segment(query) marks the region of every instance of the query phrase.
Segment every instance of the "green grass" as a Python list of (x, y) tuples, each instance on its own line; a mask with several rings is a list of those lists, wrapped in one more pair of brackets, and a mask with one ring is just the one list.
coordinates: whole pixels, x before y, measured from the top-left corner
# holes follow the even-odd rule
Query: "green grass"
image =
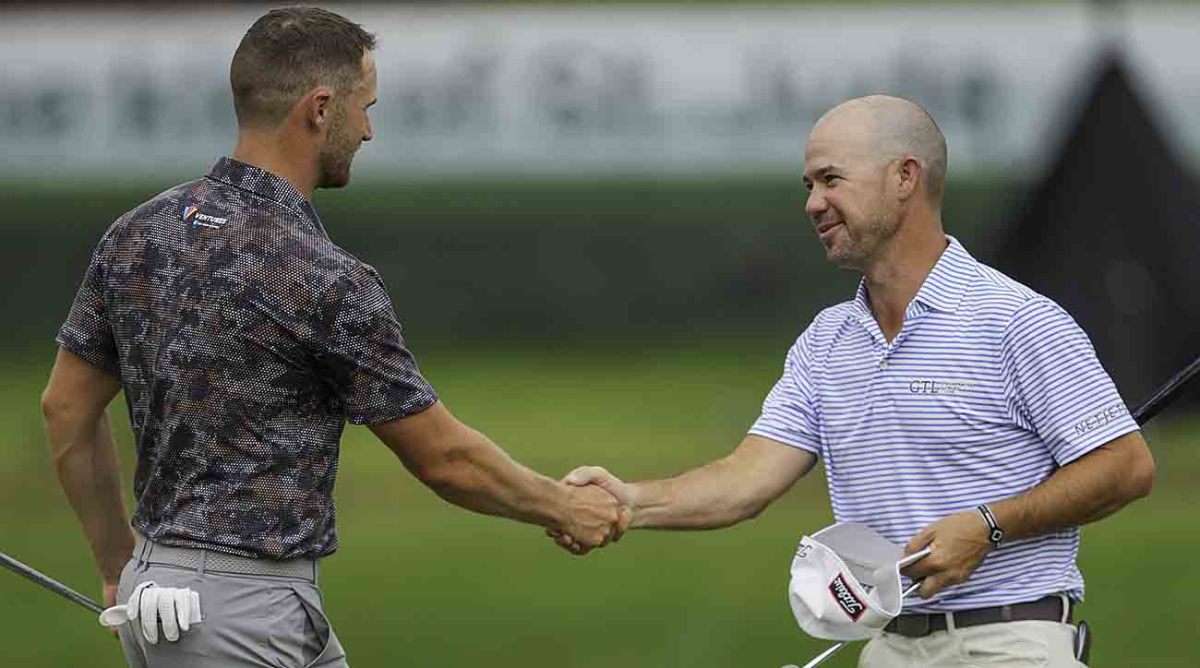
[[(327, 607), (354, 666), (554, 665), (581, 668), (623, 666), (741, 666), (767, 668), (805, 661), (827, 645), (807, 638), (794, 626), (784, 595), (791, 554), (799, 535), (831, 521), (821, 472), (806, 478), (755, 521), (717, 532), (683, 533), (632, 532), (621, 544), (580, 559), (561, 553), (535, 528), (471, 514), (445, 504), (411, 478), (366, 429), (351, 428), (344, 441), (337, 500), (343, 549), (325, 562), (323, 578)], [(763, 342), (713, 342), (604, 349), (428, 351), (420, 357), (424, 369), (453, 411), (506, 447), (516, 458), (553, 476), (582, 463), (600, 463), (631, 479), (668, 474), (721, 455), (738, 442), (777, 375), (789, 340)], [(1148, 431), (1161, 471), (1153, 496), (1086, 530), (1080, 560), (1089, 584), (1083, 615), (1095, 627), (1094, 665), (1195, 666), (1190, 637), (1200, 616), (1200, 572), (1191, 564), (1197, 547), (1195, 490), (1200, 479), (1200, 452), (1191, 442), (1197, 422), (1176, 417)], [(0, 413), (7, 435), (0, 449), (0, 549), (96, 597), (99, 585), (80, 533), (49, 469), (36, 406), (45, 371), (39, 359), (0, 368)], [(89, 613), (7, 572), (0, 575), (0, 627), (4, 628), (4, 666), (123, 666), (117, 644), (103, 633)], [(849, 650), (827, 665), (853, 667), (857, 651)], [(127, 464), (130, 446), (127, 428), (121, 424), (121, 445)]]

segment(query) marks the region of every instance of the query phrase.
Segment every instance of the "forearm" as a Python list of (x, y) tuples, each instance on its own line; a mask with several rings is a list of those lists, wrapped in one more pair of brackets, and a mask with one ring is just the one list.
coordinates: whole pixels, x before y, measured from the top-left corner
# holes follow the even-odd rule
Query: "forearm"
[(669, 479), (632, 483), (629, 494), (634, 527), (685, 530), (711, 529), (729, 526), (756, 516), (811, 469), (817, 459), (810, 453), (760, 436), (750, 435), (728, 456)]
[(520, 521), (547, 527), (562, 526), (567, 495), (561, 485), (517, 462), (480, 432), (464, 426), (460, 433), (453, 436), (454, 442), (444, 449), (439, 462), (417, 475), (440, 496), (455, 505), (480, 513), (511, 518)]
[(1037, 536), (1093, 522), (1112, 514), (1134, 500), (1149, 493), (1154, 475), (1153, 460), (1140, 435), (1136, 432), (1120, 438), (1059, 469), (1044, 482), (1021, 495), (989, 505), (1008, 540)]
[(678, 530), (697, 530), (722, 528), (755, 517), (768, 505), (770, 499), (745, 493), (745, 489), (739, 485), (735, 468), (726, 458), (718, 460), (671, 478), (631, 483), (633, 517), (631, 528)]
[(116, 451), (107, 416), (102, 412), (98, 418), (67, 416), (48, 417), (46, 423), (54, 464), (59, 480), (74, 511), (79, 519), (101, 574), (106, 580), (115, 581), (134, 549), (134, 536), (129, 525), (122, 494), (122, 486)]

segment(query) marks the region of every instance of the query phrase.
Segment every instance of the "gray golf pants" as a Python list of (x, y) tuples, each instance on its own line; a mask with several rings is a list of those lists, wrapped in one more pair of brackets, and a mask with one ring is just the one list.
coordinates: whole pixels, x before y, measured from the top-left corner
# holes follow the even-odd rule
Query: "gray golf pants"
[(140, 541), (138, 550), (122, 571), (116, 602), (125, 603), (137, 585), (148, 580), (165, 587), (187, 587), (199, 593), (203, 622), (190, 628), (177, 642), (167, 642), (160, 631), (157, 645), (146, 641), (140, 629), (140, 619), (118, 629), (122, 647), (131, 668), (215, 668), (219, 667), (322, 668), (348, 668), (345, 654), (324, 612), (320, 592), (317, 586), (315, 563), (305, 577), (237, 573), (239, 559), (200, 550), (169, 548), (172, 555), (195, 553), (196, 566), (155, 563), (154, 544)]

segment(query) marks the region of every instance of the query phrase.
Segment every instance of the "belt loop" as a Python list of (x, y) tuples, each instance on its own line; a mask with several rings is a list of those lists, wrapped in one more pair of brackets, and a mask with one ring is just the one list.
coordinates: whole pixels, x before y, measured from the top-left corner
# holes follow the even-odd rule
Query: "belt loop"
[(198, 574), (203, 577), (206, 571), (207, 561), (209, 555), (209, 551), (204, 549), (200, 549), (200, 557), (198, 570)]
[(1005, 622), (1011, 622), (1013, 619), (1013, 607), (1010, 605), (1001, 605), (1000, 608), (1000, 621)]
[(1062, 618), (1061, 623), (1066, 624), (1070, 623), (1071, 611), (1071, 601), (1067, 594), (1061, 592), (1057, 595), (1062, 599)]
[(145, 537), (138, 534), (141, 541), (138, 552), (138, 559), (139, 565), (147, 561), (148, 561), (152, 547), (152, 541)]
[(317, 559), (312, 559), (312, 582), (314, 586), (319, 586), (319, 567)]
[(955, 616), (953, 612), (946, 612), (944, 614), (946, 622), (946, 627), (949, 634), (954, 634), (957, 630), (957, 626), (955, 622)]

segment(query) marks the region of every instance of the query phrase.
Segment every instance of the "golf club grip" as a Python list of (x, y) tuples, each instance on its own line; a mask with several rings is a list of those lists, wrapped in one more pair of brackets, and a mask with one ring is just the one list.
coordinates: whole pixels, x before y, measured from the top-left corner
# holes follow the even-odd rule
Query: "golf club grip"
[(12, 571), (32, 581), (73, 601), (97, 614), (103, 611), (102, 607), (87, 597), (1, 552), (0, 553), (0, 564)]
[(1166, 383), (1146, 401), (1132, 412), (1132, 416), (1139, 425), (1143, 425), (1155, 416), (1179, 396), (1183, 391), (1195, 378), (1200, 370), (1200, 357), (1198, 357)]

